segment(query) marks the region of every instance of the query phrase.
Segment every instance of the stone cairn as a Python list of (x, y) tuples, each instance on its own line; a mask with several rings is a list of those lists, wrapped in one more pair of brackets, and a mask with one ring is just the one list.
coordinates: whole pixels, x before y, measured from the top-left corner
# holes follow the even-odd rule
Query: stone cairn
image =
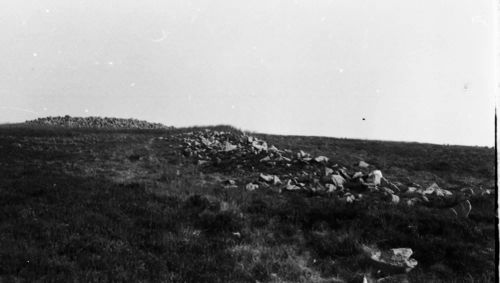
[(392, 182), (385, 177), (379, 169), (362, 160), (353, 167), (354, 171), (349, 172), (347, 168), (335, 163), (331, 158), (324, 156), (314, 156), (302, 150), (296, 152), (286, 149), (282, 150), (255, 137), (242, 134), (219, 131), (206, 130), (193, 132), (175, 134), (168, 137), (160, 137), (159, 139), (167, 140), (171, 139), (176, 140), (182, 144), (181, 149), (183, 155), (191, 159), (208, 172), (215, 170), (219, 171), (236, 172), (241, 169), (258, 174), (254, 180), (245, 184), (238, 184), (238, 180), (226, 180), (225, 186), (235, 188), (242, 187), (249, 191), (267, 189), (275, 189), (280, 192), (291, 191), (301, 191), (321, 194), (326, 193), (347, 203), (353, 203), (363, 200), (372, 201), (377, 200), (395, 205), (428, 205), (448, 199), (452, 203), (457, 202), (454, 206), (442, 211), (454, 217), (468, 217), (472, 208), (468, 199), (473, 195), (480, 194), (491, 194), (489, 190), (469, 189), (463, 189), (459, 191), (452, 191), (441, 188), (435, 183), (427, 187), (414, 183)]
[(26, 121), (25, 124), (32, 126), (42, 126), (72, 128), (91, 128), (114, 129), (170, 129), (174, 127), (166, 126), (160, 123), (151, 123), (146, 121), (134, 119), (129, 119), (106, 117), (73, 117), (66, 115), (67, 116), (48, 117), (35, 119), (37, 120)]

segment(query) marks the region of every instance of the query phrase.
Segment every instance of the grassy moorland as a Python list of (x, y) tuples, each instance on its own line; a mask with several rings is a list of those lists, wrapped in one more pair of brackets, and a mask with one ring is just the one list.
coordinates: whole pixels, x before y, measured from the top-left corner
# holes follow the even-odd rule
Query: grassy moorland
[[(255, 135), (281, 149), (304, 150), (315, 156), (324, 154), (353, 172), (361, 159), (381, 170), (388, 179), (402, 183), (418, 183), (424, 187), (436, 182), (440, 187), (456, 192), (466, 188), (495, 190), (495, 195), (470, 195), (472, 210), (468, 218), (458, 218), (445, 213), (444, 204), (407, 206), (402, 203), (393, 205), (368, 199), (348, 204), (328, 195), (296, 192), (280, 192), (271, 189), (245, 190), (245, 185), (263, 170), (277, 170), (257, 163), (247, 167), (236, 167), (232, 157), (216, 166), (200, 166), (182, 152), (182, 136), (199, 128), (159, 130), (107, 130), (36, 128), (15, 125), (0, 128), (0, 282), (294, 282), (362, 282), (363, 276), (377, 277), (377, 270), (362, 251), (362, 245), (375, 244), (382, 249), (410, 247), (418, 264), (406, 277), (411, 282), (494, 282), (496, 274), (496, 224), (495, 152), (490, 148), (356, 140), (315, 137)], [(228, 188), (222, 184), (229, 179), (237, 181), (235, 187)], [(229, 127), (213, 127), (212, 130), (239, 132)]]

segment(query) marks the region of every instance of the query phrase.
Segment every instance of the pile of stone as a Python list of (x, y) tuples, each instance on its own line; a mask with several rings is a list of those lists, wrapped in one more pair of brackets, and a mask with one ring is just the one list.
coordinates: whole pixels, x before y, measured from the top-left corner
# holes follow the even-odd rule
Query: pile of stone
[(271, 166), (284, 165), (292, 161), (290, 158), (284, 156), (285, 153), (291, 154), (291, 151), (282, 151), (273, 146), (269, 146), (266, 142), (252, 136), (242, 135), (221, 131), (215, 131), (205, 130), (207, 131), (190, 132), (182, 135), (183, 149), (183, 155), (195, 158), (200, 166), (209, 164), (218, 165), (222, 163), (226, 164), (231, 160), (240, 168), (245, 166), (250, 167), (259, 163), (266, 164)]
[(67, 115), (65, 116), (50, 117), (40, 118), (39, 119), (24, 122), (28, 125), (35, 126), (63, 127), (68, 128), (94, 128), (117, 129), (167, 129), (172, 128), (159, 123), (152, 123), (145, 121), (134, 119), (128, 119), (104, 117), (72, 117)]
[[(376, 199), (380, 201), (395, 204), (401, 203), (410, 206), (432, 202), (436, 200), (450, 199), (455, 195), (451, 191), (441, 188), (435, 183), (426, 188), (414, 183), (408, 184), (390, 181), (384, 177), (382, 172), (366, 162), (361, 160), (349, 173), (347, 168), (335, 163), (329, 158), (325, 156), (315, 156), (303, 151), (293, 152), (287, 149), (282, 150), (264, 141), (252, 136), (227, 132), (206, 130), (181, 134), (175, 137), (183, 143), (181, 150), (186, 157), (193, 158), (197, 164), (209, 170), (224, 170), (235, 173), (238, 169), (254, 172), (255, 180), (238, 185), (236, 180), (226, 180), (226, 187), (236, 188), (241, 186), (250, 191), (270, 188), (279, 192), (294, 191), (329, 195), (347, 203), (353, 203), (368, 198), (372, 200)], [(455, 216), (467, 217), (472, 207), (469, 201), (465, 200), (448, 210)]]
[[(201, 170), (214, 170), (218, 173), (226, 169), (231, 176), (245, 176), (240, 178), (220, 180), (221, 185), (227, 190), (242, 189), (249, 191), (270, 190), (281, 193), (304, 193), (335, 198), (347, 205), (362, 201), (375, 201), (389, 205), (402, 205), (406, 206), (427, 205), (434, 207), (433, 203), (445, 203), (449, 200), (457, 205), (445, 207), (442, 211), (454, 217), (468, 217), (472, 207), (470, 202), (466, 199), (456, 203), (457, 196), (469, 196), (477, 194), (488, 194), (492, 192), (482, 189), (465, 189), (455, 192), (441, 188), (436, 182), (426, 187), (413, 183), (392, 182), (383, 175), (382, 171), (362, 160), (357, 164), (347, 168), (334, 162), (331, 158), (324, 156), (314, 156), (302, 150), (296, 152), (286, 149), (280, 149), (256, 137), (230, 132), (205, 130), (174, 135), (164, 139), (175, 139), (182, 144), (180, 149), (184, 155), (200, 166)], [(417, 260), (412, 257), (413, 249), (403, 247), (384, 250), (374, 246), (363, 245), (362, 249), (373, 272), (363, 277), (363, 282), (408, 282), (406, 274), (417, 266)], [(239, 174), (239, 170), (244, 170), (243, 174)]]

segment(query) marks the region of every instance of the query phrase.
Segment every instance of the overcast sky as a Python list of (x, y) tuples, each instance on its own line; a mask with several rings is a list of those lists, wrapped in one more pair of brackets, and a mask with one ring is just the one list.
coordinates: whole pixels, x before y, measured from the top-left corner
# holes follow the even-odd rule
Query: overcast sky
[(412, 0), (359, 0), (311, 1), (275, 0), (241, 1), (133, 0), (32, 1), (19, 0), (3, 2), (0, 14), (0, 122), (17, 122), (39, 117), (60, 115), (132, 117), (177, 126), (230, 124), (246, 130), (274, 133), (492, 146), (494, 142), (494, 110), (497, 85), (495, 71), (496, 10), (495, 1), (477, 0)]

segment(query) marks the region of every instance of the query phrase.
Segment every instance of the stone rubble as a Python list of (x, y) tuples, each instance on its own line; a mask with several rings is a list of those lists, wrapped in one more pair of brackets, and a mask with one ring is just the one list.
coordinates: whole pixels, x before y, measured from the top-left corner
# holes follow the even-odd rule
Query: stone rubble
[(247, 191), (253, 191), (259, 188), (259, 185), (251, 183), (248, 183), (245, 188), (246, 188)]
[(358, 164), (358, 167), (363, 168), (368, 168), (370, 165), (364, 161), (360, 161)]
[[(419, 184), (411, 183), (406, 185), (398, 182), (392, 182), (383, 176), (382, 171), (363, 161), (357, 164), (361, 171), (348, 172), (348, 169), (333, 162), (331, 158), (324, 156), (314, 156), (302, 150), (295, 152), (285, 149), (280, 149), (256, 137), (229, 132), (206, 130), (179, 134), (175, 137), (181, 140), (183, 144), (181, 150), (185, 156), (193, 159), (193, 163), (197, 164), (205, 170), (236, 172), (241, 169), (253, 173), (254, 179), (246, 181), (245, 189), (249, 191), (260, 189), (272, 188), (279, 192), (293, 191), (326, 194), (346, 203), (352, 203), (365, 199), (377, 199), (388, 204), (413, 206), (418, 205), (425, 205), (437, 199), (449, 199), (454, 197), (454, 192), (441, 188), (435, 183), (424, 189)], [(448, 209), (457, 217), (468, 217), (471, 209), (470, 202), (466, 201)], [(473, 195), (475, 191), (471, 189), (464, 192), (457, 192), (462, 195)], [(237, 184), (225, 184), (226, 187), (236, 188)], [(482, 189), (483, 194), (489, 193)]]
[(152, 123), (145, 121), (134, 119), (128, 119), (104, 117), (72, 117), (68, 115), (64, 116), (39, 118), (35, 120), (27, 121), (24, 123), (30, 126), (36, 126), (74, 128), (94, 128), (117, 129), (170, 129), (174, 128), (158, 123)]
[(433, 195), (441, 197), (454, 195), (450, 192), (450, 191), (442, 189), (435, 183), (434, 183), (421, 193), (423, 194), (426, 195)]

